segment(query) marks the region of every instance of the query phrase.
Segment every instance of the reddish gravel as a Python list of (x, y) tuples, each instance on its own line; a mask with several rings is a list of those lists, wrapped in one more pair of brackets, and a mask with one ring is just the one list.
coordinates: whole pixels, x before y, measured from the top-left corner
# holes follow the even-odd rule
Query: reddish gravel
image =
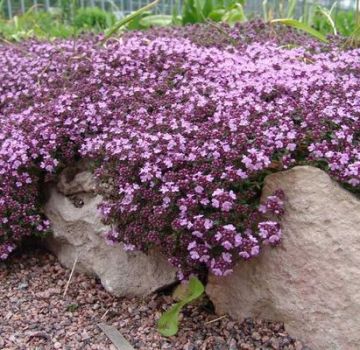
[(247, 320), (242, 323), (237, 323), (226, 317), (214, 322), (206, 323), (217, 318), (212, 312), (208, 301), (204, 299), (196, 304), (188, 307), (183, 313), (181, 328), (178, 336), (167, 339), (160, 336), (155, 329), (155, 323), (162, 313), (172, 302), (172, 297), (164, 295), (154, 295), (145, 299), (133, 298), (116, 298), (107, 293), (95, 278), (79, 274), (74, 275), (66, 297), (62, 296), (70, 271), (63, 269), (53, 256), (45, 252), (37, 250), (31, 253), (24, 253), (0, 265), (0, 349), (8, 350), (17, 349), (62, 349), (75, 350), (86, 349), (117, 350), (96, 325), (102, 321), (115, 326), (136, 349), (164, 349), (205, 350), (209, 349), (220, 350), (264, 350), (268, 349), (301, 350), (309, 349), (293, 339), (286, 333), (282, 324), (271, 322)]

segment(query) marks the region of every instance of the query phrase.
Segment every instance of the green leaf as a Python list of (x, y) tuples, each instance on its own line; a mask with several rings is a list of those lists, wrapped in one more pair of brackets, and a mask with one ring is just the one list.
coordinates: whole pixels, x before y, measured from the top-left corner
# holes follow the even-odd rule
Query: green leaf
[(157, 329), (162, 335), (167, 337), (175, 335), (178, 331), (179, 325), (179, 315), (181, 310), (184, 306), (198, 298), (203, 294), (205, 289), (202, 283), (195, 277), (191, 277), (188, 283), (188, 287), (186, 291), (185, 296), (177, 303), (172, 306), (169, 310), (164, 313), (158, 321), (157, 325)]
[(127, 24), (137, 17), (141, 15), (145, 12), (149, 10), (151, 8), (157, 5), (160, 0), (156, 0), (130, 14), (116, 23), (109, 31), (105, 36), (101, 43), (105, 42), (107, 40), (119, 30), (119, 29)]
[(357, 26), (346, 41), (345, 43), (345, 47), (360, 47), (360, 25), (358, 26)]
[(151, 11), (148, 11), (144, 12), (140, 15), (136, 17), (127, 24), (126, 27), (127, 30), (141, 30), (146, 28), (140, 24), (140, 22), (144, 17), (149, 16), (151, 15)]
[(336, 26), (333, 19), (332, 20), (332, 15), (331, 15), (334, 8), (334, 5), (336, 5), (336, 1), (331, 8), (329, 11), (327, 8), (320, 6), (318, 6), (318, 11), (324, 16), (331, 27), (334, 34), (335, 35), (337, 35), (337, 31)]
[(243, 22), (247, 20), (246, 16), (244, 12), (243, 7), (241, 4), (236, 4), (233, 8), (226, 12), (222, 19), (222, 21), (232, 26), (236, 23), (239, 22)]
[(211, 0), (205, 0), (203, 5), (202, 12), (204, 17), (207, 18), (209, 17), (209, 15), (214, 9), (213, 1)]
[(182, 21), (182, 18), (179, 13), (179, 0), (176, 0), (174, 6), (173, 5), (172, 18), (172, 24), (175, 25), (181, 25)]
[(289, 0), (288, 6), (287, 15), (288, 18), (292, 18), (294, 16), (296, 8), (297, 0)]
[(186, 304), (187, 304), (191, 302), (196, 299), (202, 295), (205, 289), (204, 286), (198, 278), (193, 276), (193, 277), (190, 278), (188, 285), (188, 290), (185, 297), (181, 300)]
[(226, 12), (226, 10), (224, 9), (218, 9), (213, 11), (209, 14), (209, 18), (214, 21), (216, 22), (220, 22), (225, 14)]
[(262, 5), (263, 13), (264, 21), (267, 22), (268, 20), (268, 0), (263, 0)]
[(184, 25), (190, 23), (195, 23), (199, 21), (197, 15), (197, 13), (195, 7), (195, 0), (184, 0), (183, 3), (182, 17), (182, 21)]
[(308, 25), (306, 24), (293, 19), (289, 19), (288, 18), (284, 19), (275, 19), (270, 22), (271, 23), (278, 23), (292, 27), (299, 30), (303, 31), (312, 36), (317, 38), (319, 40), (324, 42), (328, 42), (328, 41), (324, 35), (319, 32)]
[(140, 25), (141, 25), (146, 28), (153, 27), (157, 27), (168, 26), (172, 24), (173, 17), (170, 15), (150, 15), (140, 19)]
[(198, 21), (199, 22), (203, 22), (205, 19), (204, 12), (203, 14), (203, 9), (205, 4), (205, 0), (195, 0), (195, 6), (196, 14)]
[(179, 316), (181, 310), (183, 306), (183, 302), (178, 302), (180, 303), (177, 303), (171, 308), (162, 315), (157, 324), (157, 328), (160, 334), (161, 334), (166, 337), (169, 337), (174, 335), (178, 332)]
[(0, 3), (0, 19), (2, 17), (3, 13), (2, 14), (4, 4), (5, 2), (5, 0), (1, 0)]

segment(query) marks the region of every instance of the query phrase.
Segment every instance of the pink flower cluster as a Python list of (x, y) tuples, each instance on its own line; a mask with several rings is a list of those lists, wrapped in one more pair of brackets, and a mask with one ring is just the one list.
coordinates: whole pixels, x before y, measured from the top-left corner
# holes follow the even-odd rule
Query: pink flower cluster
[(242, 42), (241, 27), (236, 27), (220, 45), (202, 44), (197, 36), (212, 35), (213, 27), (192, 27), (192, 35), (182, 35), (182, 29), (131, 34), (100, 47), (94, 39), (86, 38), (76, 41), (57, 41), (50, 43), (28, 42), (18, 46), (0, 45), (0, 257), (5, 258), (24, 235), (47, 232), (49, 224), (41, 213), (43, 183), (54, 178), (63, 167), (81, 158), (91, 161), (104, 200), (99, 209), (105, 221), (113, 226), (106, 238), (109, 243), (124, 242), (127, 250), (146, 250), (157, 247), (184, 276), (205, 267), (217, 275), (225, 275), (231, 272), (236, 260), (258, 256), (263, 244), (277, 245), (281, 237), (281, 229), (277, 219), (283, 214), (283, 194), (279, 190), (259, 204), (262, 181), (266, 174), (304, 163), (322, 167), (336, 179), (358, 193), (360, 185), (360, 49), (344, 50), (333, 44), (328, 46), (312, 44), (290, 48), (269, 37), (265, 41), (262, 31)]

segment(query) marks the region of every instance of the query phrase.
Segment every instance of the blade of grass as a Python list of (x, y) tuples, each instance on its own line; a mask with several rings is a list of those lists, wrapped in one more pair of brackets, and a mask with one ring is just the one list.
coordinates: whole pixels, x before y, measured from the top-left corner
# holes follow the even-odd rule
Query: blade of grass
[(288, 4), (287, 14), (287, 18), (291, 18), (294, 17), (295, 13), (296, 6), (297, 4), (297, 0), (290, 0)]
[(336, 26), (332, 18), (331, 14), (334, 8), (334, 5), (336, 5), (336, 1), (331, 8), (330, 10), (327, 9), (321, 6), (318, 6), (318, 10), (326, 19), (330, 25), (335, 36), (336, 34), (337, 36), (337, 31)]
[(344, 45), (345, 48), (360, 47), (360, 24), (359, 26), (355, 28), (355, 29), (350, 35), (346, 41)]
[(71, 280), (73, 276), (76, 266), (77, 262), (78, 262), (79, 256), (76, 256), (75, 260), (74, 261), (73, 265), (68, 281), (67, 281), (63, 295), (63, 297), (65, 297), (67, 293), (68, 289), (70, 285)]
[(175, 25), (181, 25), (182, 19), (182, 18), (179, 14), (179, 0), (176, 0), (174, 4), (174, 6), (172, 12), (172, 24)]
[(155, 27), (162, 27), (171, 25), (172, 21), (172, 16), (170, 15), (151, 15), (141, 18), (139, 23), (146, 28)]
[(135, 18), (158, 4), (160, 0), (156, 0), (130, 14), (129, 15), (122, 19), (113, 26), (105, 36), (103, 40), (100, 43), (102, 44), (107, 41), (110, 37), (114, 35), (119, 29), (127, 24)]
[(120, 8), (116, 5), (114, 1), (110, 0), (106, 0), (111, 6), (113, 9), (113, 10), (118, 11), (120, 11)]
[(268, 14), (267, 10), (268, 12), (267, 6), (268, 0), (263, 0), (262, 5), (263, 11), (264, 21), (267, 22), (268, 20)]
[(319, 32), (308, 25), (306, 24), (293, 19), (289, 19), (285, 18), (287, 19), (275, 19), (269, 22), (273, 24), (277, 23), (289, 26), (307, 33), (308, 34), (316, 38), (321, 41), (325, 42), (329, 42), (328, 41), (324, 35)]
[(3, 18), (4, 14), (4, 6), (5, 0), (1, 0), (0, 3), (0, 19)]

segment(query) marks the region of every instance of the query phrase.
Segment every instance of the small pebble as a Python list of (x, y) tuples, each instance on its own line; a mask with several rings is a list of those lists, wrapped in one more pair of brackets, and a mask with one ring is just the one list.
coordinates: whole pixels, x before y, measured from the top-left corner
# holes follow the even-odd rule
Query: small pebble
[(189, 344), (189, 343), (185, 345), (183, 349), (184, 350), (194, 350), (195, 348), (193, 344)]
[(252, 334), (252, 338), (255, 340), (260, 340), (261, 338), (260, 334), (257, 332), (253, 332)]
[(237, 350), (238, 348), (236, 340), (233, 338), (231, 340), (230, 338), (229, 345), (229, 350)]
[(0, 349), (78, 350), (118, 350), (97, 325), (102, 322), (112, 325), (138, 350), (293, 350), (306, 350), (302, 343), (291, 338), (281, 323), (248, 319), (243, 322), (237, 322), (227, 317), (215, 322), (208, 322), (219, 317), (211, 312), (206, 300), (186, 306), (181, 314), (179, 332), (177, 336), (164, 338), (156, 330), (156, 322), (161, 316), (175, 302), (170, 295), (154, 294), (146, 298), (117, 298), (107, 293), (95, 278), (77, 273), (73, 275), (67, 294), (63, 296), (64, 287), (69, 279), (69, 270), (64, 269), (53, 256), (40, 250), (34, 250), (12, 258), (1, 264), (0, 303)]
[(25, 289), (29, 286), (27, 282), (23, 282), (18, 285), (18, 289)]

